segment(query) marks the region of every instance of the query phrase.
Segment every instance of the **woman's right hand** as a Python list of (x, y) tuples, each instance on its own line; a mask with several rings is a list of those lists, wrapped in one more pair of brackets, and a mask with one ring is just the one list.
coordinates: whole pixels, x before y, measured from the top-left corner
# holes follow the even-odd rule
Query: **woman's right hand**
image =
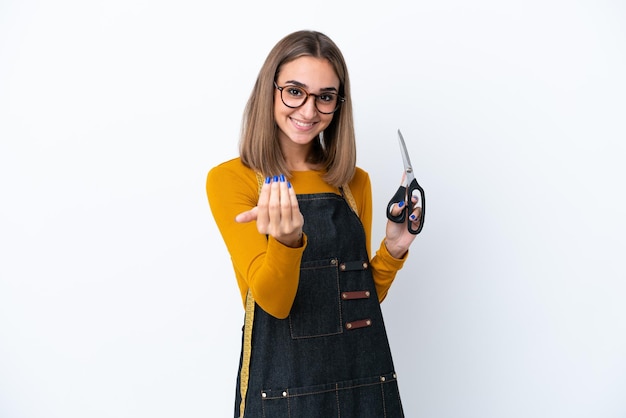
[(235, 221), (242, 223), (250, 222), (256, 220), (258, 230), (260, 234), (269, 235), (284, 245), (295, 248), (302, 245), (302, 230), (304, 223), (304, 219), (299, 209), (298, 201), (294, 190), (290, 183), (285, 179), (284, 175), (268, 177), (262, 187), (257, 206), (236, 216)]

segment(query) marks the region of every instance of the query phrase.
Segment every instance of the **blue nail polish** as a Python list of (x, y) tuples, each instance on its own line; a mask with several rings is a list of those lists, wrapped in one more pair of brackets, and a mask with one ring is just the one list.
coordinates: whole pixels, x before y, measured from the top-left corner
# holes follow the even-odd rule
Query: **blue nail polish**
[(286, 180), (284, 175), (282, 173), (280, 176), (280, 180), (281, 182), (285, 182), (285, 180)]
[(404, 201), (400, 201), (398, 204), (398, 207), (401, 208), (403, 207), (405, 203)]
[(265, 184), (269, 184), (271, 182), (271, 178), (269, 175), (267, 178), (266, 176), (265, 183)]
[(416, 220), (416, 217), (413, 213), (410, 217), (411, 220), (414, 221)]
[(288, 188), (291, 189), (292, 187), (291, 183), (289, 182), (287, 182)]
[(278, 176), (274, 176), (273, 179), (274, 182), (278, 182), (279, 179)]

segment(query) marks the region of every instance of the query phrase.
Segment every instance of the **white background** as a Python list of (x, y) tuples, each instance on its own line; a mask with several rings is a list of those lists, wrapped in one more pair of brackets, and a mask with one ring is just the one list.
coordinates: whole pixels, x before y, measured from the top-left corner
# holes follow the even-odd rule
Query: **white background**
[(274, 43), (294, 29), (318, 29), (330, 35), (344, 52), (351, 73), (360, 165), (372, 176), (376, 211), (373, 247), (383, 238), (384, 208), (401, 178), (401, 162), (395, 130), (402, 129), (427, 198), (426, 224), (383, 306), (407, 417), (442, 418), (563, 417), (624, 418), (626, 412), (626, 316), (624, 188), (626, 147), (626, 6), (620, 0), (435, 1), (384, 1), (372, 6), (360, 1), (272, 2), (143, 1), (139, 0), (58, 1), (2, 0), (0, 12), (0, 418), (229, 417), (232, 413), (243, 310), (228, 256), (210, 214), (204, 187), (209, 168), (236, 155), (242, 110), (262, 62)]

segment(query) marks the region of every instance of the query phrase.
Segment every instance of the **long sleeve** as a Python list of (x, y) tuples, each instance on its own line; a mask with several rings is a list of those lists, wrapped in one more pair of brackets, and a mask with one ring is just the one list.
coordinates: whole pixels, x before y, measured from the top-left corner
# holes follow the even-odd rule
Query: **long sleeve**
[(210, 170), (207, 176), (206, 186), (207, 196), (213, 216), (231, 257), (243, 302), (249, 288), (260, 307), (270, 314), (278, 318), (287, 318), (298, 288), (300, 261), (306, 245), (306, 238), (302, 247), (292, 248), (283, 245), (271, 237), (259, 234), (255, 222), (239, 223), (235, 222), (235, 216), (256, 206), (258, 199), (258, 183), (255, 172), (243, 166), (239, 160), (235, 159), (219, 165)]

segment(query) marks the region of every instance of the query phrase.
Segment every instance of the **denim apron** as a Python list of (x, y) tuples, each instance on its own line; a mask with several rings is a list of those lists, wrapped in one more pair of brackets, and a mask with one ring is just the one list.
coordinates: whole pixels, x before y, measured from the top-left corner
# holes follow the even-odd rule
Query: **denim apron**
[[(370, 269), (363, 227), (358, 217), (342, 196), (330, 193), (316, 194), (298, 195), (299, 206), (305, 220), (304, 231), (307, 235), (308, 243), (302, 257), (298, 290), (288, 319), (278, 319), (266, 313), (249, 298), (238, 377), (235, 410), (235, 418), (399, 418), (404, 416), (401, 404), (397, 381), (379, 302)], [(353, 200), (348, 188), (346, 197)]]

